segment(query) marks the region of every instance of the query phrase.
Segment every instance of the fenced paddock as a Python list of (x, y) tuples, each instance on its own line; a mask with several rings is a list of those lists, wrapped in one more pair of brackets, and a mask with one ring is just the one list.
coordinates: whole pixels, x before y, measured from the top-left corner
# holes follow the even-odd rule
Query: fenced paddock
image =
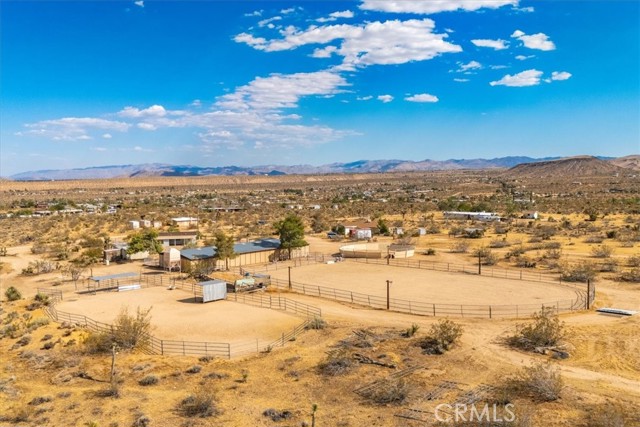
[[(529, 317), (544, 306), (553, 308), (559, 313), (586, 308), (586, 285), (562, 285), (558, 283), (536, 282), (474, 275), (465, 275), (414, 268), (397, 268), (383, 264), (364, 264), (349, 262), (332, 264), (317, 264), (291, 269), (291, 290), (308, 295), (383, 309), (387, 307), (386, 280), (391, 280), (389, 306), (390, 310), (429, 316), (478, 317), (484, 318), (505, 317)], [(273, 286), (284, 289), (289, 289), (289, 270), (270, 271)]]
[(84, 296), (70, 295), (47, 308), (47, 314), (56, 321), (74, 323), (95, 331), (107, 331), (111, 328), (110, 324), (125, 305), (132, 313), (137, 307), (146, 308), (151, 307), (151, 322), (154, 328), (146, 351), (151, 354), (210, 355), (227, 358), (259, 352), (282, 346), (303, 332), (312, 318), (321, 316), (321, 309), (281, 297), (261, 294), (230, 295), (228, 300), (208, 304), (194, 303), (193, 293), (176, 289), (171, 291), (164, 288), (152, 286), (148, 288), (124, 293), (110, 292)]

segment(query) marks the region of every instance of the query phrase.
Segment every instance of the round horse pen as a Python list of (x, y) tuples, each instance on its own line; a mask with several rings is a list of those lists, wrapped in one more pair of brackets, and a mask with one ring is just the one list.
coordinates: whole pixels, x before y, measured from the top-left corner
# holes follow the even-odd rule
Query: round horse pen
[[(388, 266), (381, 260), (366, 263), (366, 259), (358, 262), (354, 261), (328, 264), (314, 264), (295, 268), (291, 272), (291, 289), (297, 292), (377, 308), (386, 308), (388, 303), (391, 310), (431, 316), (484, 317), (528, 317), (545, 306), (561, 312), (586, 308), (586, 285), (564, 285), (541, 281), (529, 281), (423, 269)], [(272, 283), (279, 287), (289, 287), (288, 271), (283, 270), (271, 271)], [(387, 281), (389, 281), (389, 300), (387, 303)]]
[(343, 258), (352, 258), (379, 259), (388, 257), (391, 258), (408, 258), (414, 256), (415, 247), (411, 245), (396, 244), (386, 245), (375, 243), (363, 243), (361, 244), (357, 244), (347, 245), (340, 247), (340, 253)]

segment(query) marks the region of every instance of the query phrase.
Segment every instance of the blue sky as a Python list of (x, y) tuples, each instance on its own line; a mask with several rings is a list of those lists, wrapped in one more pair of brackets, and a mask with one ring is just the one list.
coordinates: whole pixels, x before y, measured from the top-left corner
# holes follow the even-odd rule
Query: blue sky
[(640, 3), (636, 1), (416, 0), (300, 1), (206, 1), (180, 2), (147, 0), (134, 2), (0, 1), (1, 36), (0, 176), (31, 170), (156, 162), (205, 166), (283, 164), (317, 164), (364, 159), (409, 159), (488, 158), (515, 155), (538, 157), (586, 154), (616, 156), (640, 153)]

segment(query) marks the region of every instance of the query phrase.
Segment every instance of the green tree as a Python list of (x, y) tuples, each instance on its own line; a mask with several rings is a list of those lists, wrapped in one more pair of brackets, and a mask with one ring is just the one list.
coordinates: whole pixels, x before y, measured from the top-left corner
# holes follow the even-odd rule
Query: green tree
[(145, 229), (128, 236), (128, 245), (127, 253), (130, 254), (147, 251), (151, 253), (158, 253), (163, 250), (162, 245), (157, 239), (158, 237), (158, 232), (153, 229)]
[(378, 229), (380, 234), (385, 235), (389, 233), (389, 229), (387, 224), (384, 219), (380, 218), (378, 221), (377, 226)]
[(222, 260), (223, 258), (225, 261), (225, 269), (229, 271), (229, 259), (232, 259), (236, 257), (236, 254), (234, 250), (234, 240), (232, 236), (227, 236), (223, 231), (217, 231), (214, 236), (214, 245), (216, 248), (216, 252), (214, 258)]
[(304, 224), (301, 218), (291, 212), (282, 220), (275, 223), (274, 228), (279, 235), (280, 243), (280, 249), (287, 249), (289, 259), (291, 259), (291, 255), (292, 249), (307, 246), (308, 244), (304, 239)]

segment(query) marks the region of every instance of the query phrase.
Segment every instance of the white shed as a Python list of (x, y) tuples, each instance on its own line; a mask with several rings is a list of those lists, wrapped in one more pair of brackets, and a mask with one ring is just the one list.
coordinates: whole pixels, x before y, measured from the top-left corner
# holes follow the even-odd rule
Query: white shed
[(180, 251), (174, 248), (169, 248), (171, 249), (166, 250), (160, 254), (159, 262), (159, 266), (164, 269), (170, 271), (175, 270), (180, 270)]
[(203, 303), (225, 299), (227, 294), (227, 286), (225, 281), (218, 279), (214, 279), (214, 280), (202, 282), (197, 283), (196, 285), (201, 287), (202, 299)]

